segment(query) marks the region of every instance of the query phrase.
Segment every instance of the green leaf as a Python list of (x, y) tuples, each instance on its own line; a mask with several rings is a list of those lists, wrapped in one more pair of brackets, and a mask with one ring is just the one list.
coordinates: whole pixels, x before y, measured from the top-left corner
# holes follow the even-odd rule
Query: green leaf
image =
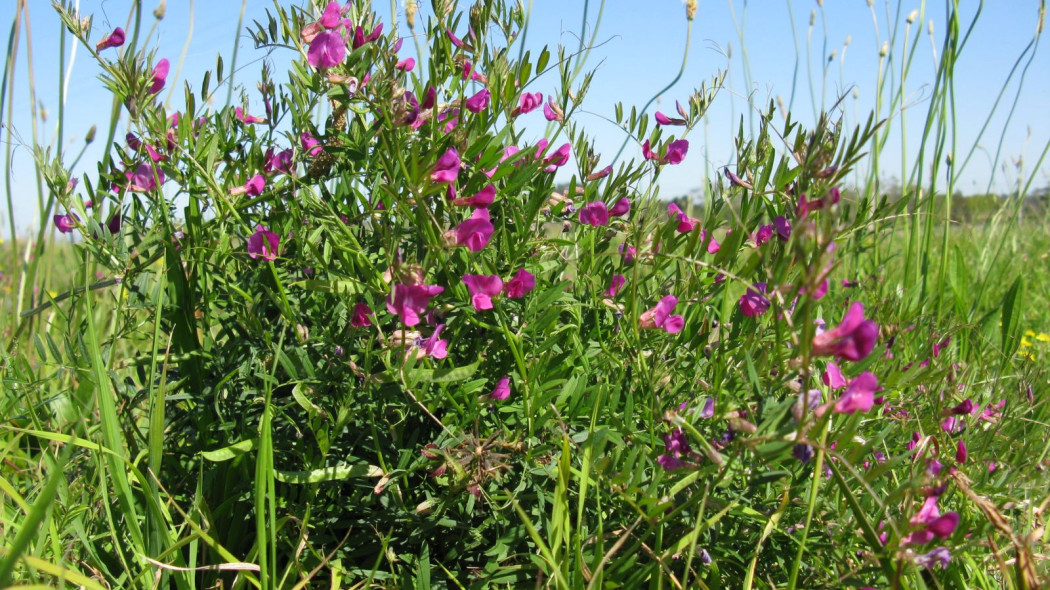
[(480, 364), (480, 360), (470, 365), (458, 367), (431, 369), (419, 369), (408, 371), (412, 381), (416, 383), (420, 382), (439, 383), (449, 383), (461, 381), (468, 379), (473, 376)]
[(221, 462), (229, 460), (251, 451), (255, 449), (257, 444), (256, 439), (249, 439), (230, 445), (226, 447), (210, 451), (202, 451), (200, 454), (204, 459), (215, 462)]
[(275, 479), (284, 483), (305, 484), (312, 484), (333, 481), (339, 481), (352, 478), (371, 477), (382, 477), (384, 473), (381, 467), (365, 464), (343, 464), (335, 466), (305, 471), (288, 471), (274, 470)]

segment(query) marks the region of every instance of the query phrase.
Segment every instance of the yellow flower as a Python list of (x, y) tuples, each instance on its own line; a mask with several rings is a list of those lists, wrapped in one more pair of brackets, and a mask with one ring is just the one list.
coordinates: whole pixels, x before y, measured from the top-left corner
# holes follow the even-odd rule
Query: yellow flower
[(1047, 343), (1045, 342), (1050, 342), (1050, 334), (1044, 333), (1040, 333), (1035, 336), (1036, 341)]
[(1033, 337), (1036, 335), (1034, 331), (1030, 330), (1026, 330), (1024, 334), (1024, 335), (1029, 337)]
[(1030, 347), (1032, 344), (1032, 342), (1026, 338), (1022, 338), (1020, 343), (1020, 347), (1023, 348)]

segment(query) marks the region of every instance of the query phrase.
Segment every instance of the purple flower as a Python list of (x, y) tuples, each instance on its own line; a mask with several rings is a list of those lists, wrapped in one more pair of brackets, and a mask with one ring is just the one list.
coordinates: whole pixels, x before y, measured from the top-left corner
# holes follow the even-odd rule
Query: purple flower
[(493, 203), (496, 190), (494, 185), (488, 184), (480, 191), (471, 197), (460, 197), (453, 200), (454, 204), (460, 206), (468, 206), (476, 208), (482, 208), (487, 207)]
[(667, 152), (662, 161), (664, 163), (674, 165), (681, 163), (687, 154), (689, 146), (688, 140), (681, 139), (672, 142), (668, 145)]
[(265, 188), (266, 183), (264, 175), (256, 174), (244, 185), (240, 187), (236, 187), (229, 190), (229, 194), (234, 195), (240, 195), (257, 196), (261, 194)]
[(123, 29), (118, 27), (108, 34), (99, 41), (96, 46), (96, 52), (100, 52), (105, 49), (113, 47), (119, 47), (123, 45), (125, 41), (125, 33)]
[(821, 356), (833, 355), (845, 360), (858, 361), (868, 356), (873, 348), (878, 335), (878, 327), (873, 321), (864, 319), (864, 307), (862, 303), (856, 301), (844, 316), (840, 325), (815, 336), (812, 342), (814, 355)]
[(667, 126), (676, 125), (678, 126), (687, 124), (684, 119), (676, 118), (671, 118), (659, 111), (657, 111), (654, 116), (655, 119), (658, 125)]
[(248, 238), (247, 245), (247, 249), (250, 257), (254, 259), (261, 256), (265, 260), (271, 261), (276, 260), (278, 254), (280, 238), (277, 234), (268, 230), (265, 226), (259, 225), (254, 233)]
[(69, 214), (53, 216), (53, 221), (57, 229), (64, 234), (72, 232), (77, 223), (78, 219), (76, 215), (71, 213)]
[(549, 173), (564, 165), (568, 162), (571, 155), (571, 144), (567, 142), (562, 145), (553, 153), (544, 159), (544, 163), (547, 167), (543, 170)]
[(774, 231), (774, 226), (771, 224), (761, 226), (756, 232), (754, 236), (756, 247), (761, 246), (772, 238)]
[(399, 60), (395, 65), (395, 68), (402, 71), (409, 72), (413, 70), (416, 62), (415, 62), (414, 58), (410, 57), (403, 60)]
[(927, 553), (918, 555), (914, 558), (916, 565), (929, 569), (942, 568), (946, 568), (951, 559), (950, 551), (945, 547), (941, 546), (932, 550)]
[(474, 113), (478, 113), (487, 108), (489, 104), (491, 95), (490, 91), (486, 88), (473, 95), (465, 101), (465, 106), (467, 110)]
[(134, 173), (126, 170), (125, 175), (129, 181), (128, 190), (135, 192), (146, 192), (155, 190), (166, 180), (163, 172), (158, 166), (157, 168), (147, 163), (140, 163)]
[(242, 107), (235, 107), (235, 117), (244, 124), (253, 124), (266, 122), (266, 119), (262, 117), (254, 116), (247, 114)]
[(847, 381), (840, 369), (834, 362), (828, 362), (826, 370), (822, 376), (823, 382), (832, 389), (838, 389), (847, 386)]
[(607, 225), (609, 220), (609, 213), (605, 204), (600, 201), (595, 201), (586, 204), (579, 212), (578, 216), (580, 223), (597, 227)]
[(327, 69), (341, 64), (346, 57), (346, 42), (341, 33), (336, 31), (324, 31), (316, 35), (310, 43), (307, 55), (307, 60), (310, 65), (319, 69)]
[(618, 247), (618, 252), (621, 254), (624, 264), (632, 264), (637, 254), (637, 249), (633, 246), (629, 246), (622, 242)]
[(534, 93), (523, 93), (520, 97), (518, 106), (512, 111), (512, 117), (530, 112), (543, 104), (543, 94), (539, 92)]
[(511, 392), (510, 387), (510, 380), (509, 376), (503, 376), (498, 382), (493, 391), (489, 394), (489, 398), (495, 401), (503, 401), (509, 398)]
[(292, 163), (293, 151), (289, 149), (274, 153), (272, 149), (268, 149), (265, 155), (264, 165), (263, 169), (266, 174), (282, 173), (287, 174), (291, 174), (293, 165)]
[(850, 382), (845, 391), (834, 406), (834, 411), (838, 413), (852, 414), (857, 411), (866, 412), (873, 406), (875, 392), (878, 387), (877, 378), (870, 372), (865, 371)]
[(388, 311), (392, 314), (400, 317), (403, 324), (410, 327), (417, 325), (425, 312), (431, 298), (443, 292), (444, 288), (440, 286), (420, 284), (413, 285), (397, 284), (388, 298), (386, 304)]
[(564, 120), (564, 118), (560, 108), (553, 103), (554, 98), (553, 95), (548, 98), (548, 102), (544, 104), (543, 109), (544, 116), (546, 120), (551, 122)]
[(813, 449), (809, 444), (799, 443), (794, 445), (792, 455), (799, 461), (804, 464), (809, 462), (812, 458), (814, 454)]
[(151, 75), (151, 85), (149, 89), (149, 94), (156, 94), (164, 87), (169, 70), (170, 65), (168, 60), (165, 58), (159, 61), (154, 68)]
[(738, 305), (742, 314), (747, 317), (755, 317), (764, 313), (768, 310), (771, 302), (762, 295), (766, 290), (766, 283), (755, 283), (755, 289), (749, 288), (745, 294), (741, 296)]
[(699, 222), (699, 220), (694, 218), (689, 217), (674, 203), (669, 203), (667, 209), (669, 217), (675, 219), (678, 223), (676, 230), (680, 233), (686, 233), (693, 230)]
[(317, 139), (309, 132), (303, 132), (300, 136), (300, 143), (302, 147), (302, 150), (312, 157), (316, 157), (323, 151), (323, 147), (318, 139)]
[(617, 201), (609, 212), (610, 216), (620, 217), (630, 213), (630, 202), (627, 197), (622, 197)]
[(611, 279), (609, 288), (603, 293), (609, 297), (616, 297), (626, 282), (624, 275), (620, 274), (614, 274)]
[(707, 419), (714, 417), (714, 411), (715, 403), (714, 398), (710, 397), (706, 397), (700, 413), (700, 417)]
[(968, 457), (968, 451), (964, 441), (960, 439), (957, 444), (957, 448), (956, 452), (955, 459), (957, 463), (965, 463)]
[(660, 455), (657, 459), (657, 463), (661, 465), (667, 471), (683, 468), (689, 464), (682, 460), (683, 457), (693, 459), (696, 454), (692, 451), (687, 438), (681, 428), (676, 428), (670, 433), (664, 436), (666, 454)]
[(350, 323), (352, 327), (365, 327), (370, 326), (373, 324), (370, 318), (374, 314), (370, 307), (365, 302), (358, 302), (354, 306)]
[(458, 246), (466, 246), (471, 252), (478, 252), (486, 246), (494, 231), (487, 208), (477, 208), (469, 218), (458, 225), (449, 235)]
[(967, 415), (971, 414), (974, 410), (974, 405), (971, 399), (969, 397), (956, 406), (950, 409), (949, 412), (952, 415)]
[(431, 180), (435, 182), (444, 183), (454, 182), (458, 175), (461, 165), (461, 161), (458, 153), (455, 148), (450, 148), (438, 158), (433, 171), (430, 176)]
[(773, 225), (780, 241), (785, 242), (790, 238), (792, 227), (789, 221), (784, 216), (777, 216), (774, 220)]
[(670, 315), (679, 300), (670, 294), (661, 299), (659, 303), (653, 308), (646, 311), (639, 316), (639, 324), (642, 329), (661, 328), (667, 332), (672, 334), (681, 331), (684, 326), (684, 318), (680, 315)]
[(488, 310), (493, 308), (492, 298), (497, 296), (503, 291), (503, 283), (501, 278), (497, 275), (477, 275), (465, 274), (462, 279), (471, 295), (471, 302), (476, 311)]
[(523, 268), (515, 274), (513, 278), (504, 283), (504, 293), (511, 298), (519, 298), (523, 297), (534, 289), (536, 283), (535, 276)]
[(337, 0), (331, 0), (326, 6), (321, 18), (318, 21), (320, 25), (329, 30), (337, 28), (341, 22), (341, 8)]
[(431, 336), (425, 339), (420, 339), (417, 343), (418, 352), (425, 356), (429, 356), (433, 358), (441, 360), (447, 357), (447, 351), (448, 341), (440, 338), (440, 333), (446, 324), (439, 324)]

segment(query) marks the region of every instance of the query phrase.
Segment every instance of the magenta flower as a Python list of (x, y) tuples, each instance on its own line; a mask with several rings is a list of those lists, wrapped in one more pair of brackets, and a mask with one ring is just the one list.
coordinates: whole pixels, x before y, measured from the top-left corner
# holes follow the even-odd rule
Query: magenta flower
[(265, 123), (266, 119), (262, 117), (254, 116), (247, 114), (242, 107), (235, 107), (235, 117), (240, 121), (245, 124)]
[(473, 95), (465, 101), (465, 108), (472, 113), (478, 113), (487, 108), (490, 102), (491, 94), (489, 90), (485, 88)]
[(399, 60), (395, 65), (396, 69), (407, 72), (411, 72), (414, 68), (416, 61), (410, 57), (403, 60)]
[(597, 227), (608, 225), (609, 219), (609, 213), (605, 204), (600, 201), (595, 201), (586, 204), (578, 213), (578, 218), (580, 223)]
[(534, 93), (523, 93), (520, 97), (518, 106), (512, 111), (512, 116), (528, 113), (537, 108), (543, 104), (543, 94), (539, 92)]
[(857, 361), (864, 359), (872, 350), (878, 335), (878, 327), (873, 321), (864, 319), (864, 307), (862, 303), (855, 302), (843, 318), (841, 324), (835, 328), (827, 330), (813, 338), (813, 354), (819, 356), (827, 356), (832, 355), (846, 360)]
[(257, 196), (261, 194), (265, 188), (266, 183), (264, 175), (256, 174), (243, 186), (233, 188), (229, 190), (229, 195), (240, 195)]
[(446, 324), (439, 324), (431, 336), (425, 339), (419, 339), (416, 344), (418, 352), (422, 357), (429, 356), (439, 360), (447, 358), (447, 351), (448, 341), (440, 338), (440, 333)]
[(840, 369), (834, 362), (828, 362), (826, 370), (822, 375), (822, 379), (825, 384), (832, 389), (838, 389), (847, 386), (847, 381)]
[(154, 68), (151, 75), (151, 85), (149, 89), (149, 94), (156, 94), (164, 87), (169, 70), (169, 61), (165, 58), (159, 61)]
[(706, 397), (699, 416), (702, 418), (709, 419), (714, 416), (715, 402), (714, 398), (710, 397)]
[(317, 139), (309, 132), (303, 132), (300, 136), (300, 143), (303, 151), (312, 157), (316, 157), (323, 151), (323, 147), (318, 139)]
[(756, 247), (760, 247), (761, 246), (772, 238), (774, 231), (774, 226), (770, 224), (761, 226), (755, 233), (753, 237)]
[(699, 459), (699, 455), (692, 450), (684, 431), (680, 428), (676, 428), (670, 433), (664, 436), (665, 446), (665, 454), (658, 456), (657, 463), (665, 469), (669, 471), (678, 469), (689, 466), (690, 462), (682, 459), (694, 461)]
[(317, 34), (310, 43), (307, 54), (307, 60), (310, 65), (318, 69), (327, 69), (341, 64), (346, 59), (346, 42), (341, 33), (336, 31), (325, 31)]
[(458, 175), (461, 165), (461, 161), (458, 153), (455, 148), (450, 148), (438, 158), (433, 171), (430, 176), (431, 180), (435, 182), (446, 183), (454, 182)]
[(665, 126), (679, 126), (687, 124), (684, 119), (676, 118), (671, 118), (659, 111), (657, 111), (654, 117), (658, 125)]
[(53, 221), (57, 229), (64, 234), (72, 232), (76, 225), (78, 220), (77, 216), (74, 214), (67, 214), (63, 215), (53, 215)]
[(293, 155), (293, 151), (289, 149), (274, 153), (272, 149), (268, 149), (266, 153), (263, 170), (267, 174), (281, 173), (288, 174), (292, 174), (293, 165), (292, 161)]
[(99, 41), (96, 46), (96, 52), (100, 52), (108, 48), (115, 47), (119, 47), (123, 45), (125, 41), (125, 33), (123, 29), (118, 27), (108, 34)]
[(341, 8), (337, 0), (331, 0), (327, 5), (321, 17), (318, 22), (326, 29), (335, 29), (341, 24)]
[(410, 327), (417, 325), (425, 312), (431, 298), (443, 292), (444, 288), (440, 286), (420, 284), (413, 285), (397, 284), (386, 301), (387, 310), (392, 314), (400, 317), (403, 324)]
[(693, 230), (699, 222), (699, 220), (694, 218), (689, 217), (674, 203), (669, 203), (667, 209), (669, 217), (675, 219), (678, 223), (676, 230), (680, 233), (686, 233)]
[(915, 564), (927, 569), (946, 568), (951, 560), (951, 555), (949, 550), (944, 546), (934, 548), (934, 549), (924, 554), (916, 555), (914, 558)]
[(550, 96), (547, 103), (544, 104), (543, 109), (544, 116), (547, 121), (555, 122), (556, 121), (562, 121), (564, 118), (560, 108), (553, 103), (554, 96)]
[(466, 44), (459, 38), (450, 30), (446, 30), (446, 34), (454, 46), (462, 49), (466, 48)]
[(247, 249), (250, 257), (254, 259), (261, 256), (264, 260), (271, 261), (276, 260), (278, 254), (280, 238), (277, 234), (268, 230), (265, 226), (259, 225), (254, 233), (248, 238), (247, 245)]
[(494, 401), (504, 401), (509, 397), (511, 392), (510, 387), (510, 381), (509, 376), (503, 376), (498, 382), (494, 390), (487, 396)]
[(588, 181), (595, 181), (610, 175), (612, 171), (612, 165), (609, 165), (604, 168), (600, 170), (593, 172), (585, 178)]
[(742, 295), (738, 303), (739, 308), (742, 314), (747, 317), (755, 317), (764, 313), (768, 310), (771, 302), (762, 295), (766, 290), (766, 283), (755, 283), (755, 289), (749, 288), (746, 293)]
[(458, 246), (466, 246), (471, 252), (478, 252), (486, 246), (494, 231), (494, 227), (491, 222), (489, 213), (487, 208), (476, 208), (470, 218), (461, 223), (450, 233)]
[(478, 275), (464, 274), (463, 281), (471, 295), (471, 302), (476, 311), (488, 310), (493, 308), (492, 298), (497, 296), (503, 291), (503, 283), (501, 278), (497, 275)]
[(784, 216), (777, 216), (774, 220), (773, 225), (780, 241), (787, 242), (791, 235), (792, 227), (789, 221)]
[(672, 142), (668, 145), (667, 152), (661, 162), (664, 163), (674, 165), (681, 163), (687, 154), (689, 146), (688, 140), (681, 139)]
[(956, 406), (950, 409), (949, 412), (952, 415), (968, 415), (973, 412), (975, 407), (971, 399), (968, 398)]
[(571, 144), (566, 142), (551, 154), (544, 159), (544, 164), (546, 164), (545, 172), (553, 172), (559, 167), (563, 166), (568, 162), (571, 155)]
[(353, 32), (352, 47), (355, 50), (366, 44), (374, 41), (380, 37), (383, 29), (383, 24), (379, 23), (372, 31), (372, 32), (366, 35), (363, 28), (358, 24)]
[(374, 314), (370, 307), (364, 302), (358, 302), (353, 309), (351, 320), (351, 327), (365, 327), (373, 325), (373, 323), (370, 319)]
[(940, 424), (943, 431), (949, 434), (954, 434), (962, 431), (964, 427), (964, 423), (962, 419), (954, 416), (949, 416)]
[(511, 298), (520, 298), (524, 296), (535, 288), (536, 280), (534, 275), (522, 268), (511, 279), (504, 283), (504, 293)]
[(609, 297), (616, 297), (626, 282), (624, 275), (620, 274), (614, 274), (611, 279), (609, 288), (603, 293)]
[[(476, 208), (482, 208), (487, 207), (493, 203), (496, 190), (494, 185), (488, 184), (480, 191), (471, 197), (460, 197), (452, 199), (454, 204), (460, 206), (468, 206)], [(453, 187), (449, 185), (450, 190)]]
[(874, 394), (878, 387), (877, 378), (870, 372), (864, 371), (861, 375), (850, 381), (845, 391), (834, 406), (834, 411), (838, 413), (852, 414), (857, 411), (866, 412), (874, 405)]
[(621, 243), (618, 248), (618, 252), (621, 254), (624, 264), (629, 264), (633, 263), (635, 258), (637, 254), (637, 249), (633, 246), (629, 246), (624, 243)]
[(613, 208), (609, 211), (609, 215), (612, 216), (619, 217), (627, 215), (630, 211), (631, 206), (628, 198), (622, 197), (614, 204)]
[(662, 298), (658, 304), (653, 308), (643, 313), (639, 316), (639, 324), (642, 329), (657, 328), (662, 328), (667, 332), (672, 334), (681, 331), (684, 326), (684, 318), (680, 315), (670, 315), (679, 300), (671, 294)]
[(955, 459), (957, 463), (965, 463), (968, 457), (968, 451), (964, 441), (960, 439), (957, 444), (957, 448), (956, 452)]
[(165, 178), (163, 171), (159, 168), (146, 163), (139, 164), (134, 173), (126, 170), (125, 175), (129, 180), (128, 190), (135, 192), (146, 192), (156, 190), (160, 184), (164, 184)]

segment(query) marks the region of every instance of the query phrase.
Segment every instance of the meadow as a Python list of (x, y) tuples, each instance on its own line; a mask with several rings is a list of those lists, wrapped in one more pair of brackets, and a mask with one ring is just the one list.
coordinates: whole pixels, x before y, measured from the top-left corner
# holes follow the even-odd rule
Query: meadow
[[(954, 69), (979, 15), (966, 21), (949, 1), (926, 102), (902, 118), (908, 69), (928, 32), (895, 2), (886, 36), (913, 40), (879, 70), (877, 109), (847, 125), (837, 102), (806, 126), (777, 104), (753, 104), (754, 123), (734, 136), (735, 158), (706, 181), (702, 201), (662, 194), (658, 181), (701, 143), (705, 115), (727, 93), (726, 71), (667, 94), (658, 107), (619, 104), (608, 116), (643, 156), (624, 160), (600, 154), (580, 114), (595, 75), (579, 47), (524, 48), (531, 3), (478, 2), (466, 8), (438, 0), (429, 6), (275, 2), (266, 21), (236, 24), (239, 33), (290, 58), (287, 72), (261, 67), (250, 84), (231, 82), (237, 58), (177, 87), (177, 110), (158, 99), (174, 69), (149, 43), (163, 12), (132, 1), (127, 26), (104, 30), (70, 3), (54, 3), (65, 27), (61, 37), (100, 64), (114, 116), (91, 136), (107, 148), (91, 174), (70, 173), (80, 156), (58, 145), (33, 145), (42, 216), (32, 233), (11, 230), (0, 251), (0, 587), (155, 588), (927, 588), (1036, 589), (1050, 586), (1046, 523), (1050, 484), (1050, 206), (1039, 176), (1050, 142), (1018, 176), (1011, 194), (962, 197), (954, 183), (977, 146), (955, 146), (956, 126), (998, 122), (1009, 95), (988, 114), (955, 113)], [(920, 144), (901, 148), (902, 182), (889, 191), (886, 144), (903, 124), (922, 129)], [(1023, 79), (1042, 32), (1041, 22), (1008, 76)], [(34, 76), (4, 74), (3, 102)], [(27, 18), (11, 30), (7, 63), (31, 27)], [(7, 152), (7, 211), (15, 210)], [(687, 2), (681, 24), (691, 26), (697, 3)], [(0, 101), (9, 143), (11, 113)]]

